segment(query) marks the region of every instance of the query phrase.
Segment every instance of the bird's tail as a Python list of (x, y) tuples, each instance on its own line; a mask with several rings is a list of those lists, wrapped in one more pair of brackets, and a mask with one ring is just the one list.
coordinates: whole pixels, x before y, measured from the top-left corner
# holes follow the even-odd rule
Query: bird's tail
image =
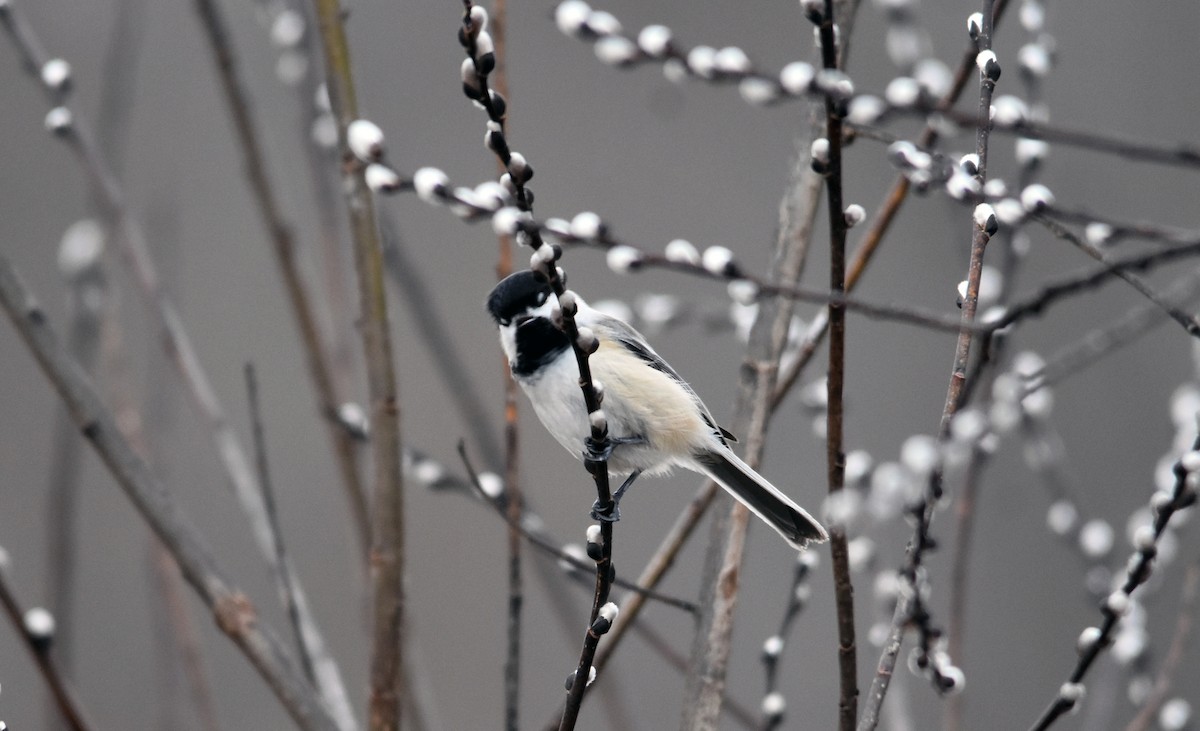
[(803, 550), (809, 542), (821, 543), (828, 540), (828, 533), (813, 517), (744, 462), (728, 449), (706, 451), (694, 456), (701, 469), (756, 515), (777, 531), (796, 549)]

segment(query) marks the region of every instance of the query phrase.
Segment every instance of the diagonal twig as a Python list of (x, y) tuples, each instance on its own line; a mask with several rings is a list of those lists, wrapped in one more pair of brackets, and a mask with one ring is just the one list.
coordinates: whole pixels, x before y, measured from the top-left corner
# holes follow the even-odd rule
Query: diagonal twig
[(259, 619), (249, 599), (226, 579), (192, 525), (187, 522), (172, 499), (117, 428), (114, 418), (50, 327), (44, 314), (6, 259), (0, 257), (0, 305), (62, 398), (76, 423), (145, 520), (174, 557), (186, 579), (215, 616), (218, 627), (238, 646), (258, 671), (296, 723), (303, 729), (335, 729), (339, 728), (316, 693), (297, 670), (285, 647)]

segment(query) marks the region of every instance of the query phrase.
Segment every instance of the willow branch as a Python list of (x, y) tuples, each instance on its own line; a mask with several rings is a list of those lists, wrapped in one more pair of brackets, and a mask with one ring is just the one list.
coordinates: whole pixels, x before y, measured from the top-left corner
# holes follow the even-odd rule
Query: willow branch
[(6, 259), (0, 257), (0, 304), (49, 380), (62, 397), (75, 422), (147, 523), (175, 558), (185, 578), (213, 613), (219, 628), (239, 647), (276, 695), (296, 723), (303, 729), (338, 729), (337, 725), (311, 686), (296, 669), (286, 649), (259, 619), (249, 599), (226, 579), (192, 525), (187, 522), (171, 498), (117, 428), (114, 419), (76, 363), (64, 349), (42, 311)]

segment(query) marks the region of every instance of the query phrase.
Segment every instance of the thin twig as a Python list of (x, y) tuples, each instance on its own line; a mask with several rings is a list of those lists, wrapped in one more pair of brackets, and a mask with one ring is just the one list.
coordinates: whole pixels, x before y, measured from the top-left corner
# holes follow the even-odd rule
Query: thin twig
[[(278, 517), (265, 442), (264, 428), (255, 369), (252, 363), (246, 362), (244, 372), (252, 436), (257, 468), (264, 506), (272, 528), (275, 548), (277, 566), (283, 566), (288, 562), (281, 528)], [(302, 669), (310, 682), (316, 684), (314, 664), (306, 644), (293, 588), (288, 574), (282, 573), (276, 580), (282, 588), (283, 605), (293, 632)]]
[(1126, 727), (1125, 731), (1148, 731), (1171, 690), (1174, 678), (1185, 656), (1193, 628), (1197, 596), (1200, 592), (1200, 560), (1190, 563), (1185, 572), (1174, 632), (1166, 655), (1155, 679), (1152, 691), (1137, 714)]
[[(205, 371), (183, 324), (182, 317), (164, 291), (142, 229), (125, 204), (122, 189), (106, 164), (87, 120), (78, 110), (66, 105), (63, 90), (43, 84), (42, 89), (57, 111), (62, 123), (55, 127), (56, 135), (66, 143), (86, 173), (92, 194), (113, 228), (121, 253), (162, 332), (164, 347), (181, 376), (193, 402), (203, 415), (227, 476), (250, 523), (257, 546), (269, 565), (274, 561), (274, 553), (268, 522), (264, 513), (259, 490), (249, 460), (228, 421), (215, 390)], [(50, 60), (33, 30), (11, 3), (0, 4), (0, 22), (15, 45), (26, 69), (41, 82), (39, 70)], [(293, 575), (292, 582), (314, 654), (318, 659), (318, 676), (322, 678), (322, 687), (332, 691), (343, 687), (336, 664), (323, 648), (324, 642), (314, 621), (298, 578)], [(339, 722), (343, 730), (354, 727), (352, 716), (338, 712)], [(334, 705), (335, 711), (349, 707), (342, 702)]]
[(403, 476), (401, 464), (400, 410), (388, 322), (388, 310), (381, 249), (373, 198), (364, 181), (364, 168), (349, 148), (346, 129), (359, 115), (340, 1), (336, 0), (317, 0), (317, 11), (326, 67), (326, 80), (331, 105), (337, 120), (344, 190), (348, 206), (360, 295), (360, 330), (367, 370), (374, 477), (374, 497), (371, 563), (373, 572), (374, 622), (371, 657), (369, 727), (373, 731), (388, 731), (399, 727), (401, 675), (404, 667), (405, 622), (404, 569), (405, 565)]
[[(522, 511), (515, 523), (510, 522), (510, 503), (506, 495), (496, 498), (489, 497), (481, 484), (479, 473), (475, 469), (467, 454), (465, 444), (459, 441), (458, 452), (468, 475), (470, 485), (476, 496), (493, 508), (496, 514), (517, 531), (518, 535), (559, 563), (577, 571), (586, 571), (594, 566), (563, 550), (549, 537), (540, 532), (535, 532), (527, 527), (528, 522), (541, 523), (540, 519), (526, 511)], [(614, 577), (613, 585), (637, 594), (647, 600), (656, 601), (694, 615), (698, 612), (695, 603), (676, 597), (641, 588), (635, 583)], [(556, 723), (561, 714), (556, 715)]]
[[(838, 708), (839, 730), (850, 731), (854, 727), (858, 713), (857, 648), (855, 633), (853, 593), (845, 526), (830, 525), (830, 549), (835, 591), (838, 641), (839, 695)], [(830, 257), (829, 286), (832, 293), (842, 296), (846, 289), (846, 260), (845, 247), (847, 224), (842, 188), (843, 109), (831, 93), (825, 96), (825, 137), (828, 142), (826, 181), (830, 235)], [(832, 497), (843, 489), (845, 462), (843, 443), (843, 395), (845, 372), (845, 307), (838, 302), (828, 306), (829, 342), (827, 381), (827, 415), (826, 446), (827, 490)], [(828, 71), (837, 70), (837, 44), (832, 0), (826, 0), (819, 28), (822, 65)]]
[[(869, 227), (861, 239), (847, 268), (844, 288), (850, 292), (856, 287), (907, 197), (911, 184), (906, 175), (899, 175), (873, 217)], [(790, 368), (780, 376), (775, 399), (777, 405), (792, 389), (828, 331), (828, 307), (814, 318), (813, 323)], [(963, 54), (950, 88), (936, 104), (938, 110), (951, 108), (962, 94), (976, 69), (975, 62), (977, 51), (973, 46)], [(920, 135), (918, 145), (923, 148), (934, 146), (939, 136), (938, 127), (929, 121)], [(1008, 0), (996, 0), (993, 23), (998, 23), (1008, 4)]]
[[(58, 618), (58, 631), (55, 642), (56, 659), (67, 673), (73, 668), (75, 572), (78, 494), (82, 447), (75, 426), (64, 408), (56, 410), (50, 449), (47, 507), (47, 563), (48, 607)], [(68, 278), (68, 307), (70, 315), (67, 338), (68, 350), (88, 373), (94, 373), (104, 310), (109, 307), (107, 280), (98, 255), (81, 270), (62, 273)], [(86, 235), (96, 235), (96, 244), (103, 240), (103, 233), (97, 230)], [(83, 235), (77, 229), (73, 236)], [(72, 245), (77, 242), (63, 242)]]
[[(1181, 310), (1155, 291), (1151, 285), (1130, 271), (1120, 270), (1113, 273), (1161, 309), (1193, 336), (1200, 336), (1200, 319)], [(1032, 218), (1044, 226), (1056, 236), (1071, 243), (1094, 259), (1104, 264), (1111, 264), (1111, 258), (1102, 250), (1055, 221), (1044, 216), (1036, 215)]]
[(230, 115), (233, 121), (250, 190), (269, 237), (293, 317), (299, 333), (318, 409), (336, 459), (362, 551), (365, 556), (370, 546), (370, 527), (366, 499), (360, 479), (356, 459), (357, 446), (352, 436), (336, 420), (338, 400), (330, 367), (318, 325), (311, 294), (296, 257), (296, 244), (292, 226), (285, 218), (267, 170), (265, 155), (251, 111), (249, 97), (240, 76), (237, 57), (220, 6), (212, 0), (195, 0), (195, 8), (199, 16), (215, 63)]
[(472, 442), (482, 453), (484, 463), (491, 469), (497, 469), (506, 459), (491, 424), (491, 417), (481, 396), (477, 378), (473, 377), (466, 365), (471, 359), (464, 356), (450, 334), (455, 331), (447, 322), (441, 310), (435, 306), (438, 298), (430, 288), (430, 280), (420, 260), (410, 253), (408, 244), (402, 238), (397, 224), (386, 209), (379, 211), (385, 270), (393, 285), (392, 290), (401, 300), (425, 346), (458, 411)]
[[(920, 651), (938, 692), (949, 689), (946, 678), (936, 662), (929, 662), (929, 650), (934, 633), (922, 601), (918, 575), (924, 553), (935, 545), (929, 533), (934, 510), (942, 489), (942, 466), (931, 474), (919, 505), (913, 509), (916, 524), (903, 571), (908, 596), (898, 604), (889, 635), (894, 641), (886, 644), (868, 695), (868, 705), (858, 726), (859, 731), (871, 731), (874, 727), (903, 638), (903, 627), (915, 619), (920, 631)], [(951, 421), (960, 408), (973, 339), (972, 325), (975, 320), (984, 253), (991, 236), (989, 228), (994, 222), (994, 213), (981, 205), (972, 217), (970, 255), (967, 274), (967, 290), (961, 306), (963, 327), (956, 346), (947, 393), (938, 431), (939, 440), (944, 440), (950, 433)], [(991, 103), (999, 68), (991, 51), (995, 12), (993, 0), (984, 0), (976, 41), (980, 73), (976, 136), (977, 171), (975, 177), (981, 187), (986, 180), (990, 130), (989, 124)], [(992, 55), (991, 62), (985, 62), (988, 55)]]
[(39, 628), (30, 627), (25, 621), (28, 615), (18, 601), (8, 573), (7, 556), (0, 557), (0, 605), (32, 656), (43, 678), (47, 684), (64, 721), (74, 731), (87, 731), (95, 727), (88, 719), (73, 688), (49, 652), (53, 638), (53, 627), (46, 634)]
[(257, 616), (248, 598), (228, 582), (198, 535), (147, 466), (121, 434), (110, 413), (50, 327), (44, 314), (6, 259), (0, 257), (0, 304), (47, 376), (65, 402), (77, 425), (108, 467), (115, 479), (178, 563), (186, 580), (213, 612), (219, 628), (235, 642), (266, 681), (295, 722), (303, 729), (335, 729), (339, 728), (311, 686), (295, 668), (286, 649)]
[[(508, 603), (506, 655), (504, 670), (505, 694), (505, 731), (517, 731), (519, 727), (521, 623), (524, 596), (521, 533), (518, 527), (524, 508), (524, 499), (520, 476), (519, 428), (516, 381), (512, 378), (506, 360), (501, 356), (503, 366), (502, 379), (504, 386), (504, 480), (509, 528), (507, 545), (508, 559)], [(494, 43), (495, 67), (491, 75), (493, 86), (502, 97), (509, 98), (507, 70), (507, 0), (493, 0), (490, 16), (491, 35)], [(498, 238), (496, 274), (498, 281), (513, 272), (512, 237), (501, 233)], [(506, 172), (504, 161), (497, 159), (498, 175)], [(469, 14), (471, 4), (467, 1), (465, 11)]]
[[(1152, 332), (1156, 326), (1167, 321), (1162, 308), (1156, 303), (1150, 303), (1131, 310), (1120, 318), (1099, 328), (1093, 329), (1047, 358), (1045, 365), (1036, 373), (1031, 375), (1027, 387), (1028, 394), (1044, 386), (1053, 385), (1068, 375), (1075, 374), (1121, 348)], [(1200, 290), (1200, 275), (1194, 272), (1180, 277), (1165, 290), (1162, 295), (1166, 302), (1173, 302), (1175, 308), (1194, 300)]]
[(1132, 593), (1148, 580), (1158, 548), (1158, 543), (1175, 513), (1195, 504), (1197, 497), (1196, 489), (1188, 481), (1197, 466), (1192, 459), (1200, 448), (1200, 434), (1191, 444), (1191, 452), (1175, 462), (1173, 469), (1175, 481), (1170, 491), (1156, 493), (1151, 503), (1153, 522), (1146, 533), (1135, 536), (1135, 551), (1126, 567), (1124, 579), (1119, 588), (1107, 597), (1101, 605), (1102, 620), (1100, 626), (1081, 635), (1078, 649), (1079, 657), (1055, 698), (1031, 727), (1031, 731), (1044, 731), (1063, 715), (1069, 712), (1083, 697), (1083, 681), (1088, 671), (1102, 652), (1109, 646), (1112, 635), (1120, 619), (1128, 609)]

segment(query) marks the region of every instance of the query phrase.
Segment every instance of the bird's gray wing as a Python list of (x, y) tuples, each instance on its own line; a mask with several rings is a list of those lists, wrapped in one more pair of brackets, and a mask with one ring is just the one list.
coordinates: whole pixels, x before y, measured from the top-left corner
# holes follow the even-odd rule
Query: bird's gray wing
[(716, 424), (715, 420), (703, 402), (688, 383), (660, 356), (656, 353), (643, 336), (630, 325), (621, 320), (603, 315), (596, 315), (595, 324), (601, 328), (608, 337), (635, 355), (649, 366), (667, 375), (677, 382), (693, 399), (704, 421), (712, 430), (714, 435), (725, 445), (729, 441), (738, 441), (730, 432)]

